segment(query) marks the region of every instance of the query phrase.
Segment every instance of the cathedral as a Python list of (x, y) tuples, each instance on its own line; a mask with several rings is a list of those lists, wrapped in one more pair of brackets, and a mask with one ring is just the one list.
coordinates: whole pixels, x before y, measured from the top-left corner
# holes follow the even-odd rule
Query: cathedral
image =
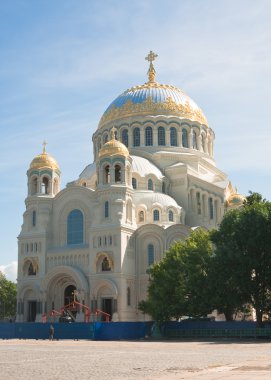
[(143, 321), (149, 318), (138, 310), (139, 301), (146, 299), (149, 279), (147, 271), (152, 264), (162, 259), (166, 251), (175, 241), (186, 238), (195, 228), (202, 227), (207, 229), (217, 227), (227, 209), (239, 207), (244, 198), (234, 190), (226, 175), (216, 167), (213, 153), (215, 135), (201, 109), (184, 91), (171, 85), (157, 83), (154, 62), (157, 55), (151, 51), (146, 58), (149, 63), (148, 78), (146, 83), (132, 87), (121, 94), (108, 106), (92, 136), (94, 159), (81, 173), (77, 179), (60, 188), (61, 172), (57, 161), (47, 152), (45, 143), (42, 153), (33, 158), (27, 171), (28, 188), (22, 227), (18, 240), (18, 289), (16, 322), (40, 322), (44, 316), (60, 314), (65, 306), (76, 300), (78, 306), (73, 314), (75, 321), (84, 321), (88, 309), (88, 316), (95, 315), (106, 316), (113, 321)]

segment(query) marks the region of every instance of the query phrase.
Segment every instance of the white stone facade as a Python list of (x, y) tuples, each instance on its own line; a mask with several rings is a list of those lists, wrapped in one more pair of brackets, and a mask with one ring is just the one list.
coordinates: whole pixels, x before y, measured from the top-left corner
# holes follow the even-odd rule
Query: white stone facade
[[(51, 310), (59, 310), (71, 300), (74, 291), (79, 302), (88, 306), (91, 313), (100, 310), (109, 313), (112, 320), (127, 321), (140, 321), (149, 319), (137, 309), (138, 302), (146, 297), (148, 284), (147, 268), (154, 262), (161, 260), (167, 249), (178, 239), (185, 239), (195, 227), (201, 226), (208, 228), (217, 227), (225, 211), (228, 197), (234, 194), (224, 173), (216, 167), (213, 155), (214, 133), (208, 125), (191, 112), (191, 108), (184, 113), (177, 97), (171, 98), (181, 90), (151, 80), (144, 85), (121, 95), (122, 103), (115, 102), (104, 114), (98, 128), (93, 134), (94, 154), (94, 163), (87, 166), (76, 180), (60, 191), (60, 171), (55, 160), (44, 151), (33, 160), (28, 171), (28, 193), (22, 229), (18, 239), (18, 300), (17, 321), (40, 321), (43, 314), (49, 314)], [(128, 98), (138, 90), (143, 97), (146, 88), (153, 91), (145, 100), (139, 97)], [(196, 107), (192, 100), (186, 96), (183, 107)], [(158, 97), (159, 91), (164, 93), (170, 89), (171, 93), (166, 100)], [(83, 311), (78, 309), (76, 316), (77, 321), (84, 320)], [(178, 106), (172, 108), (172, 102)]]

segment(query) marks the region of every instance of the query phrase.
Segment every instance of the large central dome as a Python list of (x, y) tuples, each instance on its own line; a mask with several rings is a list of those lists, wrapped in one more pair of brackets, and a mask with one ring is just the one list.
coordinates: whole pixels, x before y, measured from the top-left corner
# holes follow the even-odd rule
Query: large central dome
[(130, 116), (149, 115), (158, 115), (175, 116), (199, 122), (201, 124), (208, 125), (206, 118), (202, 111), (192, 99), (180, 89), (171, 85), (161, 84), (155, 81), (155, 71), (151, 61), (148, 75), (149, 73), (149, 80), (147, 83), (130, 88), (117, 97), (108, 107), (100, 120), (99, 129), (109, 122), (113, 122)]

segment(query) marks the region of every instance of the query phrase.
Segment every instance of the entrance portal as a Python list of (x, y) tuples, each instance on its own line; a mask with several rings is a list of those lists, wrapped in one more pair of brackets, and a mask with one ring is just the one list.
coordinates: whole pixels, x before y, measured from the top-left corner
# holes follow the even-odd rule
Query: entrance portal
[(64, 294), (64, 302), (65, 310), (63, 311), (62, 322), (66, 322), (70, 320), (71, 317), (73, 321), (75, 321), (78, 310), (78, 306), (73, 303), (74, 300), (77, 301), (76, 292), (76, 288), (74, 285), (70, 285), (66, 287)]
[[(113, 299), (111, 298), (102, 298), (102, 311), (110, 315), (109, 319), (111, 320), (112, 318), (112, 313), (113, 309), (112, 305), (113, 303)], [(105, 320), (105, 316), (103, 316), (103, 320)]]
[(74, 298), (76, 301), (76, 297), (74, 297), (74, 292), (76, 291), (76, 287), (74, 285), (70, 285), (66, 287), (64, 294), (64, 306), (70, 304), (73, 300), (74, 302)]
[(27, 321), (30, 322), (35, 322), (37, 310), (37, 302), (35, 301), (28, 301), (28, 314)]

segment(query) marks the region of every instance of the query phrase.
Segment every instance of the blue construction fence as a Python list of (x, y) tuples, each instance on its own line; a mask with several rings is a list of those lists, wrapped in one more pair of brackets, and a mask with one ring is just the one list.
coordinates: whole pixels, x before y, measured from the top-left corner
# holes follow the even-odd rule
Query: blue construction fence
[[(97, 340), (137, 340), (149, 338), (154, 339), (211, 339), (215, 338), (262, 339), (271, 339), (271, 324), (267, 323), (260, 329), (255, 322), (235, 322), (201, 321), (183, 321), (181, 322), (169, 322), (159, 325), (152, 322), (119, 322), (63, 323), (51, 323), (54, 327), (54, 339)], [(0, 339), (48, 339), (50, 323), (0, 323)]]
[[(153, 322), (97, 322), (87, 323), (81, 322), (83, 323), (52, 323), (54, 327), (54, 339), (97, 340), (136, 340), (143, 339), (150, 334)], [(0, 339), (49, 339), (49, 328), (51, 323), (0, 323)]]
[(159, 326), (159, 331), (164, 338), (197, 338), (195, 339), (204, 338), (210, 339), (215, 338), (238, 338), (242, 339), (251, 338), (271, 339), (271, 323), (264, 323), (260, 328), (256, 322), (242, 321), (234, 321), (230, 322), (218, 321), (195, 321), (185, 320), (180, 322), (168, 322)]

